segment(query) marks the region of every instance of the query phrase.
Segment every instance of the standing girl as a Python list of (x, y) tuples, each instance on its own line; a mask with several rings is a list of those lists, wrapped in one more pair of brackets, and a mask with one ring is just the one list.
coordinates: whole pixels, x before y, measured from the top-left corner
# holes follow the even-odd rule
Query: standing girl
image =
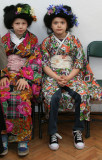
[(4, 148), (4, 152), (1, 154), (3, 155), (7, 154), (8, 150), (8, 141), (13, 142), (18, 142), (18, 155), (23, 156), (28, 154), (29, 152), (28, 144), (30, 139), (31, 139), (32, 128), (32, 124), (31, 111), (32, 113), (31, 104), (31, 98), (33, 98), (33, 94), (35, 99), (39, 97), (41, 78), (41, 56), (38, 45), (37, 46), (38, 41), (37, 37), (33, 34), (29, 32), (27, 28), (32, 24), (33, 20), (36, 21), (36, 17), (34, 16), (33, 11), (29, 5), (27, 4), (16, 4), (18, 5), (13, 6), (15, 5), (8, 6), (4, 8), (4, 23), (6, 28), (9, 29), (8, 33), (2, 37), (2, 39), (8, 60), (8, 62), (7, 67), (2, 70), (0, 84), (0, 100), (2, 105), (5, 118), (6, 127), (6, 131), (2, 131), (2, 139)]
[(55, 150), (59, 148), (58, 140), (57, 127), (57, 120), (59, 105), (61, 110), (65, 110), (72, 109), (74, 103), (75, 105), (75, 123), (73, 129), (74, 142), (74, 146), (78, 149), (83, 149), (85, 145), (83, 141), (82, 134), (84, 127), (84, 120), (89, 120), (90, 111), (90, 107), (89, 103), (90, 97), (92, 98), (101, 99), (101, 95), (102, 91), (98, 84), (96, 83), (89, 65), (86, 60), (84, 52), (81, 44), (78, 38), (70, 34), (69, 30), (75, 25), (76, 27), (78, 24), (77, 18), (72, 12), (71, 7), (67, 6), (59, 5), (54, 6), (50, 5), (47, 10), (47, 12), (44, 17), (44, 23), (48, 30), (52, 32), (42, 43), (41, 48), (42, 46), (43, 66), (43, 70), (44, 72), (42, 89), (45, 100), (47, 107), (50, 112), (49, 117), (49, 123), (48, 130), (50, 137), (49, 145), (50, 149)]

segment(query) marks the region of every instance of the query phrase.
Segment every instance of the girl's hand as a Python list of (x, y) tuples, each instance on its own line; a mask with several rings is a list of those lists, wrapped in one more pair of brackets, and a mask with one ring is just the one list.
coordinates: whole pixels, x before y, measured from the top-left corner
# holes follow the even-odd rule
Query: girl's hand
[(64, 87), (68, 82), (68, 76), (62, 75), (60, 77), (61, 81), (58, 81), (58, 84), (62, 87)]
[(0, 86), (4, 87), (8, 84), (6, 83), (10, 84), (10, 82), (8, 78), (6, 77), (5, 77), (1, 79), (0, 82)]
[(56, 79), (57, 83), (62, 87), (64, 87), (66, 83), (65, 82), (64, 78), (61, 76), (57, 76)]
[(58, 76), (57, 73), (54, 79), (58, 82), (58, 81), (62, 81), (62, 80), (61, 76)]
[(64, 85), (66, 85), (67, 84), (69, 80), (68, 76), (62, 75), (61, 77), (63, 80)]
[(27, 81), (24, 79), (19, 79), (16, 84), (17, 88), (17, 90), (25, 90), (25, 88), (29, 89), (29, 85)]

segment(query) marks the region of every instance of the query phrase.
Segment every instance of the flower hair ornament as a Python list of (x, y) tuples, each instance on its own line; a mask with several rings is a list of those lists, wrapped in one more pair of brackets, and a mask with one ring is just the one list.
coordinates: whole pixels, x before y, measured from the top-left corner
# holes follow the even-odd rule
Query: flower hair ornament
[(49, 5), (49, 7), (47, 9), (47, 13), (48, 15), (55, 14), (56, 15), (62, 12), (62, 10), (64, 14), (68, 15), (72, 15), (73, 16), (72, 21), (72, 23), (76, 26), (78, 26), (79, 23), (78, 22), (76, 15), (71, 12), (73, 11), (69, 11), (65, 8), (64, 7), (63, 5), (59, 5), (53, 6), (55, 5)]
[(15, 14), (21, 14), (22, 13), (27, 14), (32, 17), (35, 22), (37, 19), (34, 13), (34, 9), (32, 7), (31, 9), (29, 5), (25, 5), (25, 7), (21, 8), (23, 7), (17, 7), (17, 12), (16, 10)]

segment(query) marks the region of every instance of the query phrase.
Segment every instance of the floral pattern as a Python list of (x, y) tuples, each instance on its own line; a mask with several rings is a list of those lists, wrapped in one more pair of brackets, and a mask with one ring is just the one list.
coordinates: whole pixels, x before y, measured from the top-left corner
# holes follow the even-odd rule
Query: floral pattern
[(1, 94), (0, 101), (3, 102), (8, 101), (6, 100), (10, 98), (10, 92), (3, 91), (1, 92), (0, 93)]
[[(81, 120), (85, 119), (86, 120), (90, 120), (90, 102), (89, 104), (90, 99), (95, 99), (102, 100), (102, 89), (97, 82), (87, 61), (84, 53), (83, 48), (78, 38), (75, 37), (75, 36), (68, 33), (66, 37), (63, 41), (58, 40), (54, 35), (55, 34), (52, 34), (43, 41), (41, 46), (42, 50), (42, 61), (43, 67), (48, 66), (57, 74), (60, 75), (69, 75), (73, 68), (77, 68), (81, 70), (80, 71), (77, 76), (76, 76), (67, 83), (68, 88), (69, 87), (78, 93), (81, 97), (80, 114), (80, 118)], [(50, 108), (50, 104), (52, 95), (57, 91), (60, 87), (55, 80), (44, 73), (43, 78), (42, 91), (45, 99), (46, 108), (49, 112)], [(66, 68), (60, 67), (62, 68), (58, 68), (55, 66), (51, 65), (51, 58), (55, 56), (55, 55), (57, 56), (59, 55), (66, 56), (70, 57), (71, 61), (70, 67), (64, 67)], [(60, 106), (59, 110), (64, 111), (72, 109), (74, 104), (74, 98), (73, 100), (71, 96), (65, 91), (62, 92), (62, 97), (60, 101)]]
[(6, 124), (7, 132), (8, 133), (12, 132), (13, 128), (13, 123), (9, 122), (11, 121), (6, 120)]
[(21, 102), (21, 104), (17, 106), (16, 110), (20, 112), (20, 114), (23, 114), (25, 116), (31, 115), (31, 109), (30, 105), (26, 102)]
[(23, 70), (22, 68), (21, 72), (23, 76), (24, 77), (30, 80), (34, 79), (33, 78), (34, 73), (30, 66), (28, 67), (23, 67)]
[[(11, 41), (10, 32), (9, 32), (5, 35), (2, 38), (2, 42), (3, 42), (7, 57), (10, 57), (9, 66), (14, 65), (13, 62), (12, 57), (14, 57), (13, 58), (17, 56), (23, 62), (23, 66), (17, 62), (17, 66), (14, 67), (19, 69), (16, 71), (11, 72), (10, 67), (7, 67), (3, 69), (1, 74), (1, 78), (5, 76), (9, 78), (10, 84), (7, 84), (6, 87), (0, 87), (0, 100), (3, 106), (3, 109), (6, 122), (7, 132), (12, 134), (16, 136), (15, 140), (18, 141), (30, 140), (31, 138), (32, 129), (32, 125), (31, 110), (32, 112), (31, 105), (31, 100), (34, 96), (35, 100), (39, 99), (39, 96), (41, 88), (41, 84), (42, 68), (41, 59), (42, 57), (40, 52), (40, 48), (37, 43), (38, 43), (38, 40), (36, 36), (28, 31), (26, 31), (23, 36), (24, 40), (15, 48), (15, 44)], [(22, 91), (17, 90), (16, 82), (21, 78), (25, 78), (29, 85), (29, 89), (21, 90)], [(37, 92), (32, 91), (33, 85), (35, 85), (36, 91)], [(16, 57), (14, 61), (15, 65), (16, 65)], [(11, 61), (12, 63), (11, 65), (10, 63)], [(15, 141), (12, 139), (11, 137), (12, 141)], [(11, 56), (14, 55), (16, 55), (15, 56)], [(37, 95), (32, 95), (35, 94)]]

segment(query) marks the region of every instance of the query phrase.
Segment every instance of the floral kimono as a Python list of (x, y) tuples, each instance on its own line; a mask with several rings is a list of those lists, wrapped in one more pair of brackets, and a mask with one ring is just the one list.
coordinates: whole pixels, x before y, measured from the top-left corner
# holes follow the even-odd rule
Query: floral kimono
[[(7, 133), (9, 133), (9, 141), (17, 141), (15, 142), (29, 140), (31, 139), (32, 126), (31, 111), (32, 113), (31, 104), (31, 100), (32, 98), (37, 99), (39, 96), (40, 91), (41, 87), (41, 73), (42, 69), (41, 62), (41, 57), (40, 50), (37, 44), (38, 41), (36, 36), (28, 31), (26, 31), (21, 39), (19, 40), (14, 33), (10, 31), (5, 35), (2, 38), (2, 42), (3, 42), (7, 57), (8, 57), (8, 62), (7, 67), (3, 69), (1, 74), (1, 78), (6, 77), (8, 77), (10, 84), (6, 83), (6, 87), (0, 87), (0, 99), (3, 109), (5, 120), (6, 125)], [(29, 86), (29, 89), (21, 90), (17, 90), (16, 82), (21, 78), (23, 78), (28, 82)]]
[[(102, 100), (102, 88), (98, 85), (96, 81), (89, 65), (85, 57), (85, 55), (82, 46), (80, 42), (75, 36), (71, 35), (68, 33), (66, 37), (62, 40), (60, 40), (53, 34), (52, 34), (43, 41), (41, 46), (42, 50), (42, 61), (43, 67), (48, 66), (57, 74), (60, 75), (69, 75), (72, 70), (76, 68), (76, 69), (80, 69), (80, 71), (77, 76), (76, 76), (67, 83), (68, 88), (69, 87), (81, 95), (80, 115), (80, 120), (89, 120), (90, 110), (90, 106), (89, 102), (91, 98), (94, 99)], [(50, 104), (52, 95), (57, 91), (60, 87), (55, 80), (44, 73), (43, 74), (43, 79), (42, 90), (45, 101), (46, 102), (48, 111), (50, 110)], [(59, 110), (64, 111), (68, 110), (73, 108), (74, 100), (66, 91), (62, 91), (62, 97), (60, 101), (60, 106)]]

